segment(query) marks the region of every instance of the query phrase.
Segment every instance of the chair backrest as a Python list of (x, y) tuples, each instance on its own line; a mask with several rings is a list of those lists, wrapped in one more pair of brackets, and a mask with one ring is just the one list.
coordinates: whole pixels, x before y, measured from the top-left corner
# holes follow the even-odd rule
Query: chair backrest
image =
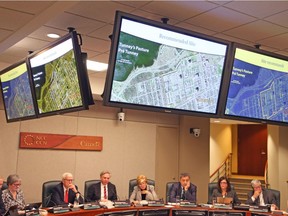
[(280, 191), (279, 190), (271, 189), (266, 189), (266, 190), (271, 192), (274, 196), (276, 200), (276, 204), (279, 209), (280, 209)]
[(8, 188), (7, 182), (5, 181), (4, 181), (1, 189), (2, 191)]
[(42, 188), (42, 207), (48, 207), (49, 201), (50, 203), (52, 193), (55, 186), (61, 182), (60, 180), (51, 180), (53, 181), (48, 181), (43, 183)]
[[(129, 180), (129, 189), (128, 193), (129, 197), (129, 199), (131, 195), (135, 186), (137, 186), (137, 179), (133, 179)], [(147, 179), (147, 184), (149, 185), (153, 185), (155, 188), (155, 181), (150, 179)]]
[(173, 184), (178, 183), (176, 182), (167, 182), (166, 185), (166, 203), (170, 202), (170, 197), (169, 197), (171, 189)]
[[(211, 182), (213, 183), (209, 183), (208, 186), (208, 203), (213, 193), (213, 190), (218, 188), (217, 182)], [(234, 186), (230, 183), (231, 187), (231, 190), (234, 190)]]
[(98, 180), (89, 180), (85, 181), (84, 186), (84, 195), (85, 201), (87, 201), (86, 197), (87, 198), (89, 188), (93, 185), (100, 182), (102, 180), (96, 179)]

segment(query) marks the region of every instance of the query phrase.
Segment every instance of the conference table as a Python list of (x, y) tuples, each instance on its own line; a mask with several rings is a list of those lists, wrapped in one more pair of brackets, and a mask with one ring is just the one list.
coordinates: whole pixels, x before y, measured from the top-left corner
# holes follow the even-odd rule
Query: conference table
[[(273, 214), (270, 212), (256, 212), (243, 210), (223, 209), (212, 208), (194, 207), (186, 207), (174, 206), (164, 207), (166, 206), (158, 207), (150, 207), (146, 206), (140, 207), (136, 207), (130, 206), (132, 207), (109, 208), (111, 209), (106, 208), (102, 208), (87, 210), (81, 209), (81, 208), (75, 211), (69, 211), (69, 212), (53, 214), (54, 213), (48, 213), (48, 216), (55, 216), (59, 215), (64, 216), (99, 216), (109, 212), (111, 213), (114, 212), (118, 212), (120, 216), (122, 214), (121, 213), (129, 211), (137, 211), (138, 216), (140, 211), (148, 210), (152, 212), (156, 212), (159, 210), (165, 210), (169, 209), (169, 214), (170, 216), (174, 216), (176, 211), (179, 213), (177, 215), (181, 216), (180, 212), (192, 212), (196, 213), (191, 215), (197, 216), (197, 212), (205, 212), (205, 216), (225, 216), (223, 215), (230, 216), (268, 216)], [(154, 214), (152, 215), (156, 215), (158, 214)]]

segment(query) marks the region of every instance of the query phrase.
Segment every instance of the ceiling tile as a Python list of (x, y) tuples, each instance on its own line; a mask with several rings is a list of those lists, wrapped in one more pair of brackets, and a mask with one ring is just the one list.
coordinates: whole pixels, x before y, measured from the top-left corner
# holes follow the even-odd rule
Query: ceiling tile
[(49, 33), (54, 33), (59, 35), (62, 36), (66, 35), (68, 32), (68, 30), (66, 31), (61, 30), (47, 26), (41, 26), (41, 27), (32, 33), (27, 37), (29, 37), (42, 40), (51, 42), (56, 40), (57, 39), (50, 38), (46, 35)]
[[(277, 48), (279, 50), (283, 50), (288, 49), (288, 33), (285, 34), (277, 35), (273, 37), (268, 38), (261, 40), (258, 41), (260, 44), (268, 46)], [(287, 41), (287, 43), (282, 43), (282, 41)]]
[(89, 37), (82, 35), (83, 43), (82, 47), (85, 49), (94, 51), (102, 53), (102, 52), (106, 52), (110, 50), (111, 42), (109, 39), (105, 40)]
[(217, 7), (217, 5), (213, 3), (204, 1), (165, 1), (165, 3), (162, 1), (154, 1), (142, 7), (142, 9), (150, 12), (170, 18), (175, 19), (182, 21), (194, 16), (210, 10), (216, 7)]
[(201, 34), (211, 35), (215, 34), (215, 32), (201, 27), (192, 25), (188, 23), (184, 22), (181, 22), (176, 25), (176, 26), (189, 30), (196, 32), (203, 33)]
[(287, 1), (273, 1), (273, 3), (270, 2), (272, 1), (245, 1), (245, 3), (242, 2), (244, 1), (233, 1), (233, 2), (225, 4), (225, 7), (231, 8), (232, 9), (257, 18), (262, 18), (276, 14), (285, 10), (288, 10), (288, 6)]
[(101, 1), (81, 1), (80, 3), (73, 7), (69, 9), (70, 14), (71, 13), (76, 14), (92, 19), (105, 22), (106, 23), (113, 23), (114, 21), (115, 14), (116, 10), (124, 11), (125, 12), (129, 12), (133, 11), (134, 8), (130, 6), (119, 4), (117, 2)]
[(288, 30), (284, 28), (276, 25), (271, 24), (271, 23), (260, 20), (239, 27), (225, 32), (225, 34), (238, 38), (244, 39), (255, 43), (259, 41), (260, 40), (276, 35), (284, 33)]
[[(288, 28), (288, 21), (287, 23), (288, 17), (288, 11), (284, 11), (286, 12), (279, 13), (269, 17), (268, 17), (264, 19), (270, 22), (275, 23), (275, 24), (283, 26)], [(286, 4), (288, 4), (287, 1)]]
[[(168, 17), (159, 15), (145, 11), (141, 10), (135, 10), (137, 11), (133, 11), (133, 14), (138, 16), (146, 18), (152, 20), (159, 22), (162, 22), (161, 18), (168, 18)], [(178, 21), (169, 17), (168, 23), (168, 24), (173, 25), (180, 21)]]
[(81, 34), (89, 34), (89, 33), (94, 31), (99, 28), (103, 27), (105, 24), (105, 23), (90, 19), (80, 16), (74, 14), (67, 13), (63, 13), (53, 19), (50, 20), (45, 26), (57, 28), (64, 30), (65, 30), (69, 27), (71, 27), (75, 28), (76, 31)]
[(234, 27), (248, 23), (253, 21), (256, 19), (251, 17), (229, 9), (223, 7), (219, 7), (217, 8), (212, 10), (208, 12), (202, 14), (186, 21), (187, 22), (194, 25), (201, 26), (202, 26), (206, 28), (217, 32), (221, 32)]
[(48, 42), (46, 41), (36, 39), (27, 37), (15, 44), (15, 47), (18, 47), (26, 49), (28, 51), (37, 51), (45, 47), (46, 45), (47, 47)]
[(53, 4), (55, 3), (52, 1), (0, 1), (0, 7), (2, 7), (14, 10), (15, 11), (19, 11), (32, 14), (37, 14)]
[(0, 29), (0, 42), (7, 38), (7, 37), (13, 33), (13, 31), (2, 29)]
[(108, 40), (110, 40), (109, 37), (109, 35), (112, 35), (113, 31), (113, 25), (111, 24), (106, 24), (106, 25), (92, 32), (87, 35), (88, 36), (96, 38), (100, 38)]
[(16, 11), (13, 10), (0, 8), (0, 20), (2, 20), (0, 23), (0, 28), (10, 30), (14, 30), (14, 31), (21, 27), (33, 19), (33, 15)]

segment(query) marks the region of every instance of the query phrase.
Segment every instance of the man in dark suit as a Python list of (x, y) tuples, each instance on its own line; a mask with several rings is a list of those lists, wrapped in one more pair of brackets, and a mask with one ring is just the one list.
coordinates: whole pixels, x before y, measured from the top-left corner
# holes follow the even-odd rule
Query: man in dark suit
[(117, 200), (117, 195), (116, 188), (114, 184), (110, 183), (110, 179), (111, 175), (110, 172), (106, 171), (102, 171), (100, 174), (100, 180), (102, 181), (93, 185), (88, 189), (87, 198), (88, 201), (100, 201), (104, 202), (110, 200), (110, 201), (114, 201)]
[(253, 191), (250, 191), (248, 194), (248, 198), (246, 202), (246, 204), (259, 206), (263, 206), (268, 204), (272, 204), (271, 207), (272, 208), (277, 209), (276, 203), (276, 199), (274, 195), (269, 191), (261, 187), (261, 181), (255, 179), (251, 181), (251, 185), (253, 189)]
[(77, 186), (73, 184), (73, 175), (70, 173), (64, 173), (62, 176), (62, 182), (55, 186), (54, 190), (53, 188), (51, 199), (49, 203), (49, 206), (66, 205), (70, 204), (74, 204), (75, 199), (79, 199), (78, 200), (79, 203), (83, 203), (83, 200), (81, 196), (80, 197), (80, 193), (78, 190)]
[(180, 176), (180, 180), (179, 182), (172, 185), (169, 196), (169, 202), (175, 203), (177, 201), (183, 200), (191, 202), (196, 203), (196, 199), (197, 187), (193, 184), (190, 181), (190, 177), (188, 173), (182, 173)]
[(3, 183), (4, 181), (2, 177), (0, 177), (0, 215), (5, 215), (3, 214), (7, 211), (5, 211), (5, 206), (3, 202), (2, 195), (2, 189)]

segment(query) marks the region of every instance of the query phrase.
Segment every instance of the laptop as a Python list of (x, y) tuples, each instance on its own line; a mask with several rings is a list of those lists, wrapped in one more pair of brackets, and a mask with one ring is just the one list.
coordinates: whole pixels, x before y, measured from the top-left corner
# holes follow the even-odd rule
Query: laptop
[(43, 202), (34, 202), (36, 203), (32, 203), (26, 204), (25, 209), (26, 210), (28, 210), (39, 209), (42, 203)]

